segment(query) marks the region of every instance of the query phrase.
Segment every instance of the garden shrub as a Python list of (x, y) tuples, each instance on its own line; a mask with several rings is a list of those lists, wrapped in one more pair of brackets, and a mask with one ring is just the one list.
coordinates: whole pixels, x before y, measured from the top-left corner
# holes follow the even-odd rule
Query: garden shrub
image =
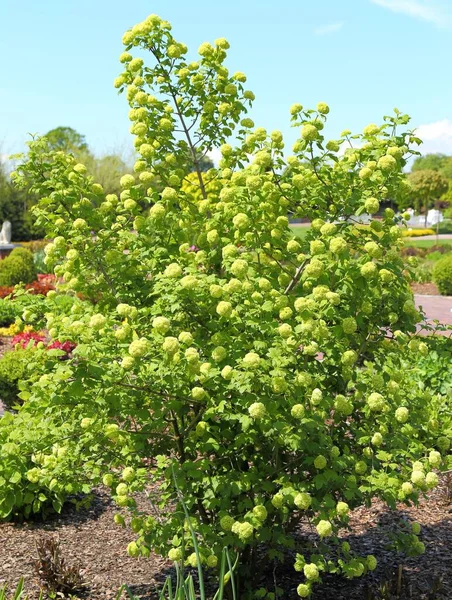
[(27, 369), (28, 364), (32, 362), (34, 350), (30, 349), (22, 348), (5, 352), (0, 359), (0, 398), (6, 407), (11, 408), (16, 405), (21, 404), (22, 400), (18, 397), (19, 391), (19, 382), (26, 377)]
[(439, 259), (434, 266), (433, 271), (433, 279), (439, 290), (442, 295), (452, 295), (452, 254), (446, 254), (443, 258)]
[[(191, 527), (198, 533), (201, 562), (214, 569), (224, 547), (240, 554), (241, 573), (252, 588), (257, 547), (265, 545), (266, 563), (283, 559), (285, 549), (298, 551), (294, 568), (300, 572), (299, 596), (307, 597), (326, 571), (357, 577), (376, 567), (374, 556), (360, 557), (336, 535), (347, 524), (349, 511), (378, 497), (393, 508), (399, 502), (413, 502), (438, 482), (435, 469), (446, 467), (451, 432), (449, 412), (439, 410), (446, 402), (411, 377), (405, 362), (429, 352), (429, 346), (414, 334), (421, 314), (416, 310), (401, 256), (403, 220), (388, 209), (367, 227), (355, 226), (354, 215), (378, 213), (381, 200), (395, 196), (406, 184), (403, 169), (418, 139), (406, 126), (410, 118), (397, 110), (380, 125), (371, 124), (357, 137), (347, 130), (337, 139), (325, 140), (323, 130), (330, 107), (320, 102), (314, 111), (295, 103), (290, 110), (292, 124), (300, 131), (291, 156), (285, 159), (283, 135), (257, 127), (245, 114), (254, 97), (242, 72), (231, 74), (224, 64), (228, 42), (223, 38), (199, 46), (199, 60), (186, 63), (187, 47), (173, 38), (170, 24), (153, 15), (124, 35), (123, 72), (114, 84), (128, 97), (138, 159), (132, 174), (121, 177), (121, 195), (107, 194), (72, 156), (50, 150), (45, 139), (31, 141), (28, 156), (12, 178), (42, 198), (33, 212), (53, 242), (46, 247), (46, 262), (63, 281), (46, 297), (46, 323), (51, 339), (77, 343), (72, 357), (27, 386), (27, 402), (16, 418), (16, 434), (28, 418), (45, 422), (32, 440), (43, 447), (40, 434), (68, 440), (67, 457), (72, 457), (78, 485), (84, 475), (94, 481), (101, 471), (118, 504), (131, 510), (131, 526), (138, 538), (128, 546), (129, 555), (148, 555), (151, 550), (195, 567)], [(34, 486), (54, 487), (64, 493), (68, 476), (66, 463), (51, 481), (41, 468), (33, 472)], [(144, 514), (136, 509), (134, 494), (152, 482), (150, 496), (159, 513)], [(292, 533), (297, 523), (308, 523), (317, 537), (300, 552)], [(289, 226), (288, 215), (310, 218), (312, 226), (305, 240), (297, 240)], [(203, 173), (197, 157), (219, 147), (222, 156), (218, 168)], [(58, 306), (58, 297), (73, 292), (97, 303), (76, 301), (69, 313)], [(134, 47), (150, 51), (154, 63), (150, 68), (129, 53)], [(411, 555), (424, 551), (415, 533), (404, 538)], [(188, 524), (177, 490), (181, 493), (192, 518)], [(21, 461), (31, 453), (33, 444), (28, 437)], [(0, 488), (0, 499), (10, 493), (10, 485)], [(23, 320), (35, 324), (34, 313), (32, 309)], [(205, 186), (216, 178), (222, 185)]]
[(7, 326), (15, 322), (16, 318), (20, 313), (20, 309), (17, 308), (10, 299), (0, 298), (0, 326), (3, 327)]
[(407, 228), (409, 229), (406, 229), (402, 230), (402, 236), (405, 237), (421, 237), (429, 235), (435, 235), (436, 232), (432, 229), (423, 228), (417, 229)]
[[(434, 335), (426, 336), (424, 341), (429, 346), (429, 351), (425, 356), (419, 355), (414, 365), (412, 363), (407, 364), (407, 368), (416, 369), (413, 375), (429, 389), (435, 393), (447, 396), (452, 394), (452, 372), (451, 368), (452, 360), (452, 327), (443, 335)], [(447, 405), (443, 409), (445, 410), (449, 409)]]
[(28, 250), (24, 248), (15, 248), (7, 258), (0, 261), (0, 286), (13, 286), (20, 283), (30, 283), (35, 280), (37, 274), (33, 259), (33, 254)]

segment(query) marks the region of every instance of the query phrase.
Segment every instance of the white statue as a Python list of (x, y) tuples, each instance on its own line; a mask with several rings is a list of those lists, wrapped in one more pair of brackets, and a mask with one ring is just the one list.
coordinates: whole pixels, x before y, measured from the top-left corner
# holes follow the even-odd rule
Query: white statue
[(0, 233), (0, 245), (9, 244), (11, 243), (12, 231), (11, 224), (9, 221), (5, 221), (4, 223), (3, 221), (2, 227)]

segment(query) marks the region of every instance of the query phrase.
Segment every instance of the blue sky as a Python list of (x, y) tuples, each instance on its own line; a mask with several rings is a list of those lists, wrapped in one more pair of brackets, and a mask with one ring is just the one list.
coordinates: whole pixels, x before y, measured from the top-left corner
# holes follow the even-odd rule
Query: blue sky
[(194, 57), (201, 42), (225, 36), (231, 43), (228, 64), (231, 71), (241, 70), (248, 75), (248, 86), (256, 93), (256, 102), (251, 114), (257, 125), (282, 130), (290, 143), (296, 134), (289, 127), (288, 108), (295, 102), (314, 107), (319, 100), (329, 103), (331, 110), (327, 133), (333, 138), (346, 128), (359, 131), (370, 122), (377, 122), (395, 106), (411, 115), (413, 124), (425, 140), (424, 151), (452, 152), (452, 78), (449, 73), (452, 53), (452, 0), (325, 0), (318, 2), (303, 0), (230, 0), (226, 2), (165, 0), (123, 2), (116, 0), (3, 0), (0, 4), (0, 47), (1, 65), (0, 96), (0, 150), (3, 154), (22, 150), (29, 131), (43, 133), (56, 126), (69, 126), (86, 135), (88, 144), (98, 155), (113, 151), (128, 152), (132, 147), (127, 116), (128, 108), (124, 95), (119, 97), (111, 84), (122, 68), (117, 59), (122, 50), (121, 37), (125, 30), (153, 12), (172, 22), (174, 36), (188, 45)]

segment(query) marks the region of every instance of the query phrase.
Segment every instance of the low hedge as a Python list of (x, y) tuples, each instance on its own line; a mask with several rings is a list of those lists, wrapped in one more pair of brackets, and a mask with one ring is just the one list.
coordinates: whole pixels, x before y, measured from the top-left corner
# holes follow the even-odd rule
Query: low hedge
[(24, 248), (15, 248), (8, 257), (0, 261), (0, 286), (13, 286), (20, 283), (31, 283), (36, 279), (37, 274), (32, 252)]
[(4, 327), (10, 325), (15, 322), (16, 318), (20, 315), (20, 308), (8, 299), (0, 298), (0, 327)]
[(442, 295), (452, 295), (452, 253), (446, 255), (442, 258), (437, 261), (433, 269), (433, 280)]
[(429, 235), (435, 235), (436, 232), (432, 229), (421, 228), (417, 229), (412, 229), (408, 228), (410, 229), (402, 230), (402, 236), (405, 237), (421, 237)]

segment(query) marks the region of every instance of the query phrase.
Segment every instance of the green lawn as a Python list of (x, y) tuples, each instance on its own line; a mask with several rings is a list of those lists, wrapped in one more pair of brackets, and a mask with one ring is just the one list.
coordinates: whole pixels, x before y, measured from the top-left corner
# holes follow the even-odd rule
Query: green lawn
[(296, 236), (302, 239), (304, 239), (309, 231), (310, 230), (310, 226), (298, 225), (293, 224), (289, 226), (291, 227), (290, 228)]
[(440, 237), (437, 244), (436, 240), (426, 240), (421, 238), (417, 239), (413, 238), (405, 240), (405, 245), (414, 247), (423, 248), (429, 248), (436, 245), (452, 245), (452, 239), (442, 239)]

